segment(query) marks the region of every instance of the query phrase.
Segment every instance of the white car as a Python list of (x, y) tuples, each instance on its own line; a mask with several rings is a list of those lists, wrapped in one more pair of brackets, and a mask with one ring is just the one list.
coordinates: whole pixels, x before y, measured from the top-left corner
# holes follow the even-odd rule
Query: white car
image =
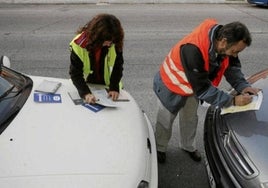
[[(2, 55), (0, 69), (0, 188), (157, 188), (158, 177), (156, 151), (154, 135), (151, 124), (145, 113), (141, 110), (131, 95), (125, 90), (121, 91), (130, 101), (116, 102), (116, 107), (108, 107), (102, 108), (78, 104), (76, 105), (68, 93), (77, 92), (70, 79), (63, 79), (31, 76), (20, 73), (9, 68), (9, 59)], [(46, 94), (35, 91), (44, 80), (62, 83), (55, 94)]]

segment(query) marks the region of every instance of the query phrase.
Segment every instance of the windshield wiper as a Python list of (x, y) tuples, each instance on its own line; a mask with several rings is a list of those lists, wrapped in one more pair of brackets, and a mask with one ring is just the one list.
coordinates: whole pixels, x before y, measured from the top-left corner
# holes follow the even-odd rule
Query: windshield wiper
[(1, 93), (0, 100), (0, 101), (4, 98), (10, 93), (12, 92), (12, 91), (15, 87), (15, 85), (12, 85), (11, 87), (2, 94)]

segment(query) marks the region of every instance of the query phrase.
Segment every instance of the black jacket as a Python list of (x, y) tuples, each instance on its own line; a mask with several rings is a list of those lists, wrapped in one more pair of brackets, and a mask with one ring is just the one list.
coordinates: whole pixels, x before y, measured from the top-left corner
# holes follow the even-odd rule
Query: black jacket
[[(86, 80), (84, 79), (83, 70), (83, 63), (74, 51), (71, 51), (70, 58), (70, 63), (71, 61), (69, 72), (71, 78), (73, 83), (77, 89), (80, 96), (80, 97), (84, 98), (85, 95), (91, 92), (88, 86), (87, 87), (87, 83), (98, 84), (105, 84), (104, 79), (104, 59), (108, 52), (108, 47), (103, 47), (101, 51), (100, 63), (100, 67), (99, 71), (97, 71), (96, 66), (95, 57), (89, 53), (90, 62), (91, 64), (91, 70), (94, 72), (88, 76)], [(123, 65), (124, 61), (122, 52), (117, 53), (117, 54), (115, 62), (112, 73), (110, 79), (109, 91), (118, 91), (119, 93), (119, 83), (123, 75)], [(96, 79), (99, 78), (101, 79)]]

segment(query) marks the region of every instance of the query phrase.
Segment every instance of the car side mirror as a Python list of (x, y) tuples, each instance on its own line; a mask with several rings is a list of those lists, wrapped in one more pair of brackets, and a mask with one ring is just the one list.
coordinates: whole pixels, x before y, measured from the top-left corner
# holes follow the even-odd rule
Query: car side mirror
[(11, 62), (10, 64), (10, 59), (6, 56), (1, 56), (0, 63), (1, 69), (3, 65), (4, 66), (10, 68)]

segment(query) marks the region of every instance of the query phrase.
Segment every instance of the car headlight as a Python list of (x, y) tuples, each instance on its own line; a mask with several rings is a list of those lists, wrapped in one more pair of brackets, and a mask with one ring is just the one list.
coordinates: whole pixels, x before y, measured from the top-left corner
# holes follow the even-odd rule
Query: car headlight
[(225, 135), (224, 141), (224, 145), (227, 153), (228, 153), (228, 156), (233, 160), (231, 160), (234, 164), (239, 172), (246, 177), (251, 177), (256, 175), (257, 171), (253, 164), (250, 161), (248, 157), (240, 145), (236, 140), (232, 132), (230, 130), (229, 133)]

